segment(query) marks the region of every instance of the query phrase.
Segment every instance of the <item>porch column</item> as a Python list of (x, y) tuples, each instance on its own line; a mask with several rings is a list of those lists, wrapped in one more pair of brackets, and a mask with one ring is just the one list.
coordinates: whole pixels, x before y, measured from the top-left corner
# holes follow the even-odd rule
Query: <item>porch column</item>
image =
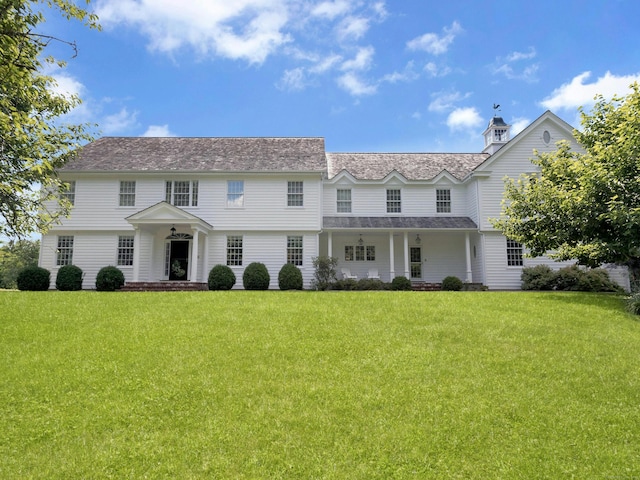
[(135, 227), (134, 245), (133, 254), (133, 279), (134, 283), (139, 281), (140, 262), (141, 237), (140, 227)]
[(199, 234), (198, 229), (192, 229), (193, 235), (192, 247), (191, 264), (191, 273), (190, 282), (197, 282), (198, 266)]
[(411, 279), (409, 265), (409, 252), (408, 237), (408, 233), (406, 230), (404, 233), (404, 275), (407, 279)]
[(207, 277), (210, 269), (209, 268), (209, 234), (205, 232), (204, 245), (204, 253), (203, 266), (204, 272), (203, 277), (204, 275), (204, 281), (206, 281), (209, 279)]
[(395, 273), (394, 252), (394, 243), (393, 232), (389, 232), (389, 239), (390, 261), (390, 281), (394, 279), (395, 277)]
[(332, 257), (332, 233), (330, 230), (328, 233), (328, 257)]
[(471, 284), (472, 280), (471, 256), (470, 240), (470, 236), (467, 231), (465, 234), (465, 244), (466, 266), (466, 282)]

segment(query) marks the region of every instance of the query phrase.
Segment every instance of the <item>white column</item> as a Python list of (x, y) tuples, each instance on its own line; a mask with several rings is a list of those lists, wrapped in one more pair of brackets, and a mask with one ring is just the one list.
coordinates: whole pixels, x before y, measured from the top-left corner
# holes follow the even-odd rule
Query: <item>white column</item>
[(408, 236), (408, 232), (404, 231), (404, 240), (403, 244), (404, 252), (404, 276), (409, 279), (411, 279), (410, 273), (409, 260), (409, 253)]
[(203, 266), (204, 274), (203, 272), (204, 281), (208, 281), (208, 275), (210, 270), (209, 265), (209, 234), (205, 232), (204, 237), (205, 235), (204, 242), (204, 253)]
[(466, 282), (471, 284), (472, 280), (471, 256), (470, 237), (468, 232), (465, 235), (465, 244), (466, 266)]
[(333, 256), (332, 251), (332, 233), (330, 230), (328, 233), (328, 254), (327, 252), (328, 257), (332, 257)]
[(139, 282), (140, 261), (141, 239), (141, 233), (139, 227), (135, 227), (134, 245), (133, 260), (133, 282)]
[(389, 239), (390, 261), (390, 281), (394, 279), (395, 277), (395, 273), (394, 252), (394, 243), (393, 232), (389, 232)]
[(199, 231), (196, 229), (192, 229), (193, 235), (192, 247), (191, 264), (191, 273), (190, 282), (197, 282), (198, 266), (198, 261), (199, 239)]

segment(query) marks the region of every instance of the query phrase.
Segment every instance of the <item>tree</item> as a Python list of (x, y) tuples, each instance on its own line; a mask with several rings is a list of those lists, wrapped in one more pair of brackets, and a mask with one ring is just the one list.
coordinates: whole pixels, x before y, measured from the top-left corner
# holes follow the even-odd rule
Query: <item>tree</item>
[[(78, 96), (55, 94), (55, 80), (42, 71), (45, 65), (62, 68), (66, 63), (44, 55), (46, 48), (51, 42), (62, 41), (75, 50), (75, 44), (39, 33), (37, 29), (45, 20), (42, 10), (45, 6), (59, 11), (67, 20), (76, 19), (93, 28), (99, 28), (96, 16), (77, 6), (70, 0), (0, 0), (0, 96), (0, 236), (23, 237), (35, 231), (45, 231), (49, 225), (62, 215), (68, 214), (69, 204), (58, 192), (65, 190), (65, 184), (56, 176), (56, 171), (69, 160), (80, 145), (92, 139), (87, 125), (64, 124), (60, 118), (80, 103)], [(45, 209), (45, 202), (55, 200), (59, 208)]]
[(532, 162), (540, 168), (540, 173), (520, 176), (518, 180), (506, 179), (501, 217), (492, 223), (507, 237), (522, 243), (529, 249), (532, 256), (539, 256), (549, 252), (551, 257), (561, 260), (575, 259), (578, 263), (592, 267), (605, 263), (613, 263), (629, 267), (633, 286), (640, 280), (640, 134), (640, 86), (634, 82), (627, 97), (614, 97), (609, 103), (601, 96), (597, 96), (595, 105), (589, 114), (581, 109), (582, 131), (575, 131), (574, 136), (585, 151), (572, 150), (568, 142), (560, 142), (556, 151), (548, 153), (537, 153)]
[(34, 241), (30, 240), (20, 240), (16, 241), (9, 241), (7, 244), (0, 247), (0, 288), (17, 288), (16, 280), (20, 271), (29, 266), (36, 266), (38, 263), (40, 242), (38, 240)]

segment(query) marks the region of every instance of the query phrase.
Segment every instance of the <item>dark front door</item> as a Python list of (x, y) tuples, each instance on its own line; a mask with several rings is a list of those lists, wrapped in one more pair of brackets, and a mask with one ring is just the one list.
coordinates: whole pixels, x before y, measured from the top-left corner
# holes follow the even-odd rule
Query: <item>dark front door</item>
[(189, 249), (189, 240), (173, 240), (171, 243), (169, 276), (169, 280), (187, 280)]

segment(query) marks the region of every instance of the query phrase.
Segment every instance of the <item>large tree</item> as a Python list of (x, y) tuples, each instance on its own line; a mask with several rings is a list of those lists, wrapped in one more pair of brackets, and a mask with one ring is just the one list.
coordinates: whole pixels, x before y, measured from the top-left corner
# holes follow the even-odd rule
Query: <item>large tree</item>
[(66, 187), (57, 177), (56, 171), (68, 161), (80, 145), (90, 140), (89, 125), (65, 124), (62, 117), (80, 103), (78, 96), (55, 93), (55, 79), (45, 74), (44, 65), (63, 68), (65, 63), (45, 54), (47, 47), (53, 42), (64, 42), (75, 52), (75, 44), (46, 34), (40, 30), (45, 20), (43, 11), (57, 12), (69, 20), (75, 19), (98, 29), (97, 17), (68, 0), (0, 0), (0, 236), (23, 237), (37, 231), (43, 231), (61, 215), (68, 213), (68, 204), (63, 200), (58, 201), (60, 208), (45, 209), (45, 202), (60, 199), (59, 191)]
[(551, 256), (559, 260), (575, 259), (580, 264), (594, 266), (605, 263), (612, 263), (629, 266), (635, 285), (640, 279), (640, 87), (636, 82), (627, 97), (615, 97), (609, 102), (601, 96), (596, 97), (596, 104), (590, 112), (581, 111), (582, 130), (573, 132), (583, 151), (576, 151), (566, 142), (559, 143), (556, 151), (549, 153), (537, 153), (531, 161), (541, 169), (537, 174), (523, 175), (518, 179), (506, 179), (502, 216), (493, 222), (507, 237), (523, 243), (529, 249), (532, 256), (539, 256), (549, 252)]

